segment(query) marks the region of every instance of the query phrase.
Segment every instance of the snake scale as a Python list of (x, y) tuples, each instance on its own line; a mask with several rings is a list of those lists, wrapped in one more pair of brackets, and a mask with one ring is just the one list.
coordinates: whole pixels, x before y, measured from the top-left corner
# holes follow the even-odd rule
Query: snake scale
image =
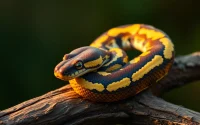
[[(174, 57), (174, 46), (169, 37), (162, 31), (152, 26), (144, 24), (131, 24), (113, 28), (104, 33), (92, 42), (90, 46), (85, 46), (74, 50), (68, 54), (65, 54), (62, 61), (55, 67), (54, 71), (54, 75), (58, 78), (69, 82), (75, 92), (86, 99), (97, 102), (111, 102), (121, 100), (133, 96), (149, 87), (153, 84), (157, 82), (161, 79), (167, 74), (173, 63)], [(129, 61), (128, 57), (125, 50), (131, 50), (134, 49), (141, 51), (141, 54)]]

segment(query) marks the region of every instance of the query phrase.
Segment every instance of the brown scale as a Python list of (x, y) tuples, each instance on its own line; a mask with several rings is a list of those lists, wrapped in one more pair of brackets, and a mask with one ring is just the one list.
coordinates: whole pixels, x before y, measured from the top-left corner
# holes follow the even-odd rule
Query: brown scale
[[(99, 102), (111, 102), (120, 100), (133, 96), (142, 91), (150, 86), (155, 83), (155, 81), (161, 78), (167, 74), (170, 68), (173, 63), (173, 59), (170, 59), (170, 62), (156, 71), (153, 72), (145, 77), (141, 78), (139, 82), (131, 87), (127, 87), (126, 89), (116, 92), (104, 93), (98, 93), (92, 92), (92, 91), (85, 88), (80, 85), (75, 81), (70, 81), (70, 83), (75, 92), (87, 99), (92, 101)], [(163, 32), (150, 26), (145, 25), (141, 24), (143, 25), (140, 25), (140, 28), (134, 35), (131, 35), (129, 33), (130, 32), (118, 34), (118, 36), (113, 37), (109, 36), (105, 41), (101, 41), (102, 47), (101, 45), (102, 48), (107, 47), (104, 45), (112, 45), (110, 42), (115, 38), (117, 37), (129, 35), (131, 36), (130, 37), (128, 41), (132, 46), (127, 47), (130, 49), (133, 49), (134, 47), (133, 45), (135, 36), (140, 37), (145, 39), (144, 43), (143, 41), (143, 46), (145, 46), (148, 42), (149, 44), (148, 46), (160, 45), (160, 43), (163, 47), (163, 44), (158, 40), (162, 38), (158, 38), (157, 40), (152, 40), (152, 38), (147, 38), (147, 34), (139, 34), (140, 29), (143, 28), (150, 29), (160, 32)], [(151, 51), (151, 54), (156, 54), (157, 50), (160, 51), (160, 49), (153, 47), (155, 48), (148, 50)], [(146, 58), (144, 57), (143, 57), (141, 58), (140, 62), (144, 60), (142, 58)], [(130, 25), (125, 25), (127, 26), (120, 26), (122, 27), (126, 27)], [(103, 35), (105, 35), (108, 33), (106, 31)], [(167, 38), (169, 37), (164, 36)], [(123, 49), (123, 46), (119, 46), (122, 47)], [(166, 59), (164, 58), (163, 58), (164, 60)], [(165, 62), (166, 61), (162, 62), (165, 63)], [(99, 38), (102, 36), (101, 34), (101, 36)]]
[[(168, 72), (170, 68), (173, 63), (173, 61), (172, 61), (169, 63), (163, 68), (154, 72), (152, 75), (153, 76), (147, 76), (147, 78), (141, 80), (139, 84), (138, 82), (137, 85), (135, 85), (122, 91), (121, 91), (114, 93), (97, 93), (93, 92), (90, 90), (86, 89), (78, 84), (79, 83), (74, 82), (70, 82), (70, 84), (75, 91), (77, 93), (83, 97), (91, 101), (100, 102), (111, 102), (121, 100), (127, 98), (131, 96), (133, 96), (142, 91), (150, 86), (155, 83), (156, 80), (160, 78)], [(152, 82), (149, 82), (150, 81)]]

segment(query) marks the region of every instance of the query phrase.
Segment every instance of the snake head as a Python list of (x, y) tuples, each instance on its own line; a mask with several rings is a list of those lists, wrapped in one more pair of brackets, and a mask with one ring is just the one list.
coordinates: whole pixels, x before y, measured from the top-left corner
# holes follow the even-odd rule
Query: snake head
[(96, 70), (109, 61), (109, 52), (106, 51), (106, 50), (88, 46), (84, 47), (82, 47), (74, 50), (68, 54), (64, 55), (63, 60), (56, 66), (54, 70), (54, 75), (58, 78), (67, 81), (81, 76), (89, 72), (95, 71)]

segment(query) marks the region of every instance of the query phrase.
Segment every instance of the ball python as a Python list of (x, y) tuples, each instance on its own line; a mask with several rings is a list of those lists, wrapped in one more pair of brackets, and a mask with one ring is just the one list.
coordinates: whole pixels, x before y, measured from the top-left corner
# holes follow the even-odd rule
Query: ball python
[[(157, 82), (161, 79), (167, 74), (173, 63), (174, 57), (174, 46), (169, 37), (162, 31), (152, 26), (144, 24), (132, 24), (116, 27), (111, 29), (101, 35), (88, 46), (81, 47), (72, 51), (68, 54), (65, 54), (62, 61), (55, 67), (54, 71), (54, 75), (58, 78), (69, 82), (74, 91), (86, 99), (97, 102), (111, 102), (121, 100), (135, 95), (151, 86), (152, 84)], [(134, 49), (141, 51), (141, 54), (129, 61), (128, 57), (125, 51), (127, 50), (131, 50)]]

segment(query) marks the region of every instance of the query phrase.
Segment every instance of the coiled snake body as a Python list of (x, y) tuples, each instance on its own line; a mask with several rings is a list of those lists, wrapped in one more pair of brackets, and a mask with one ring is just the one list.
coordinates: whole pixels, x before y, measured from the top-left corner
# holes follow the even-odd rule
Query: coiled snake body
[[(113, 28), (104, 33), (100, 36), (89, 46), (82, 47), (74, 50), (68, 54), (64, 55), (63, 60), (55, 68), (54, 73), (56, 77), (61, 79), (67, 81), (69, 80), (70, 84), (76, 93), (89, 100), (99, 102), (109, 102), (116, 101), (127, 98), (136, 94), (147, 88), (154, 83), (158, 81), (167, 74), (173, 62), (174, 56), (174, 48), (173, 44), (166, 34), (160, 30), (148, 25), (140, 24), (132, 24)], [(129, 50), (134, 49), (138, 50), (142, 52), (139, 56), (129, 61), (128, 62), (128, 57), (124, 51), (125, 50)]]

